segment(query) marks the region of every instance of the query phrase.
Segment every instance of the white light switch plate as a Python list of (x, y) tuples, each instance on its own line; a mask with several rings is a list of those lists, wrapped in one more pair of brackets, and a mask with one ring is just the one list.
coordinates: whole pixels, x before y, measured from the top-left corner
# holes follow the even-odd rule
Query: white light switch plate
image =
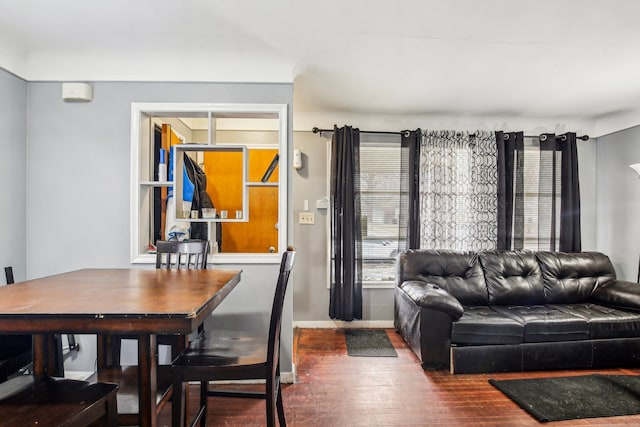
[(312, 212), (300, 212), (299, 215), (299, 224), (315, 224), (315, 214)]

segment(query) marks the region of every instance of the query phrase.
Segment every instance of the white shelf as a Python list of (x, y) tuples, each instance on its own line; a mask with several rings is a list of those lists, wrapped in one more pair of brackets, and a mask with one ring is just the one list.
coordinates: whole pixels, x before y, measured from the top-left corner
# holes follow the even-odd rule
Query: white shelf
[(144, 186), (157, 187), (172, 187), (174, 182), (170, 181), (142, 181), (141, 180), (140, 185)]
[[(247, 147), (244, 145), (225, 145), (203, 144), (179, 144), (174, 146), (175, 159), (173, 166), (173, 175), (175, 179), (175, 190), (174, 192), (176, 208), (174, 214), (175, 221), (192, 222), (248, 222), (248, 205), (247, 184), (248, 164)], [(216, 152), (239, 153), (242, 159), (242, 181), (241, 186), (242, 190), (242, 218), (188, 218), (181, 215), (183, 203), (182, 200), (183, 178), (183, 174), (178, 172), (183, 170), (184, 165), (183, 154), (187, 152)]]
[(279, 184), (276, 182), (247, 182), (246, 185), (248, 187), (278, 187)]

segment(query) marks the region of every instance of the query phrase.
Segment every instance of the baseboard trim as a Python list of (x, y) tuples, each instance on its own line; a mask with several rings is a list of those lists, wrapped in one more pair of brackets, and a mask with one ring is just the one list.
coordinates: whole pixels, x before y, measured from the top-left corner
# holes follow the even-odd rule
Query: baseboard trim
[(81, 371), (65, 370), (65, 378), (68, 378), (83, 381), (87, 380), (90, 377), (96, 373), (92, 371)]
[(337, 329), (360, 328), (394, 328), (394, 320), (377, 320), (373, 321), (369, 320), (357, 320), (349, 322), (345, 321), (330, 320), (326, 321), (293, 321), (293, 327), (309, 329)]
[(281, 372), (281, 383), (288, 384), (295, 384), (295, 379), (296, 375), (295, 372)]

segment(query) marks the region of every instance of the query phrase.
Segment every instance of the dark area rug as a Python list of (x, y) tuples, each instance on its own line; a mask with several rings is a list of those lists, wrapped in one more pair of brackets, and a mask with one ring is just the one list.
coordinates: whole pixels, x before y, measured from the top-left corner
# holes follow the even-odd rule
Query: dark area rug
[(492, 385), (509, 397), (538, 420), (542, 422), (589, 418), (618, 416), (640, 414), (640, 376), (618, 375), (594, 375), (563, 377), (504, 380), (488, 380)]
[(365, 329), (346, 329), (345, 333), (348, 356), (375, 357), (397, 357), (397, 354), (385, 330)]

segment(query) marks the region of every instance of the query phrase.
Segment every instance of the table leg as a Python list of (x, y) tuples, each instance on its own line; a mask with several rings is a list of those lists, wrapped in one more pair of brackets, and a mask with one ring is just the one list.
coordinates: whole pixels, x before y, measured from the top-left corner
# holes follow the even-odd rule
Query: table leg
[[(33, 348), (32, 352), (33, 356), (34, 374), (36, 377), (53, 376), (64, 376), (63, 365), (59, 368), (57, 362), (62, 356), (58, 354), (55, 338), (54, 334), (34, 334), (32, 341)], [(60, 365), (64, 362), (60, 361)]]
[(33, 335), (33, 362), (34, 376), (41, 378), (45, 376), (46, 372), (46, 336), (39, 334), (37, 335)]
[(96, 339), (97, 337), (97, 368), (98, 372), (102, 371), (109, 366), (107, 354), (108, 350), (107, 334), (97, 334)]
[(120, 346), (118, 345), (119, 341), (118, 337), (110, 334), (97, 334), (97, 365), (98, 371), (108, 368), (119, 366), (119, 363), (116, 363), (119, 359)]
[(157, 391), (157, 346), (156, 335), (138, 335), (138, 370), (139, 392), (139, 414), (141, 427), (151, 427), (156, 426), (157, 418), (157, 405), (156, 401)]

